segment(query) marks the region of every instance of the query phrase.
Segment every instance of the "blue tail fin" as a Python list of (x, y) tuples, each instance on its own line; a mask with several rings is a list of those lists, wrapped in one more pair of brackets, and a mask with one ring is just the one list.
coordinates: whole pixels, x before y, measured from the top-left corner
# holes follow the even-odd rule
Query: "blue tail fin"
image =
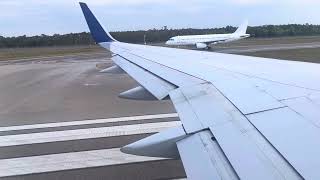
[(109, 33), (105, 31), (99, 22), (91, 11), (85, 3), (80, 2), (80, 5), (86, 20), (90, 30), (92, 36), (96, 43), (109, 42), (115, 41), (115, 40)]

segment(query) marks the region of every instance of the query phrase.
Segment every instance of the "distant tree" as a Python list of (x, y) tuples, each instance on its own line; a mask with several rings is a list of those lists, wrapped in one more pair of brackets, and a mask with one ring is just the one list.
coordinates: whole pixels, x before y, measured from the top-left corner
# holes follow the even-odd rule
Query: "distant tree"
[[(57, 34), (50, 36), (43, 34), (39, 36), (33, 36), (29, 37), (25, 35), (16, 37), (6, 37), (0, 36), (0, 48), (28, 47), (56, 46), (81, 45), (91, 45), (95, 44), (89, 33), (85, 32), (79, 33), (73, 33), (61, 35)], [(121, 41), (133, 43), (144, 43), (144, 38), (146, 35), (146, 40), (148, 43), (153, 42), (162, 42), (167, 40), (171, 37), (181, 35), (209, 34), (226, 33), (230, 33), (234, 32), (237, 28), (236, 27), (228, 26), (221, 28), (193, 29), (194, 28), (180, 29), (169, 29), (165, 26), (161, 29), (152, 29), (144, 31), (142, 30), (138, 31), (134, 31), (112, 32), (112, 36)], [(306, 23), (302, 25), (297, 24), (279, 25), (268, 25), (252, 27), (249, 27), (247, 32), (254, 37), (272, 37), (295, 36), (303, 36), (320, 35), (320, 25), (314, 25)]]

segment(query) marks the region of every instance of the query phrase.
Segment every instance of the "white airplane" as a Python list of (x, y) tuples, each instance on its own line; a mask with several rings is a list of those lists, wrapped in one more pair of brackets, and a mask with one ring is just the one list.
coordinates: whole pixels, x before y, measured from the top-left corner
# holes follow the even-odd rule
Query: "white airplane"
[(210, 44), (214, 44), (231, 42), (250, 37), (250, 36), (251, 35), (246, 33), (248, 24), (248, 21), (246, 21), (241, 25), (240, 25), (238, 29), (233, 33), (229, 34), (219, 34), (199, 35), (198, 35), (176, 36), (169, 39), (166, 43), (166, 45), (175, 46), (194, 46), (199, 49), (206, 49), (210, 48)]
[(115, 64), (109, 72), (126, 72), (141, 85), (120, 95), (135, 99), (153, 99), (162, 100), (169, 97), (177, 111), (182, 124), (128, 145), (122, 148), (122, 152), (136, 155), (169, 158), (181, 158), (186, 172), (187, 178), (192, 180), (241, 179), (260, 180), (283, 179), (289, 180), (308, 179), (315, 180), (320, 179), (320, 129), (320, 64), (253, 57), (161, 47), (131, 44), (117, 41), (107, 32), (101, 26), (85, 3), (80, 4), (94, 40), (101, 46), (114, 53), (112, 59)]

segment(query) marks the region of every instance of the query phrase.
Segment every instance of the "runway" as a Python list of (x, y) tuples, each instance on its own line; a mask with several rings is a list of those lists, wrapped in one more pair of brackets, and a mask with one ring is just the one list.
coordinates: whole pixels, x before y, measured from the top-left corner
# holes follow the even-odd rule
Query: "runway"
[(118, 94), (136, 86), (136, 82), (126, 75), (117, 75), (101, 74), (97, 68), (107, 67), (112, 64), (107, 53), (101, 54), (49, 57), (24, 60), (0, 62), (0, 179), (28, 179), (32, 180), (43, 179), (93, 179), (176, 179), (186, 177), (181, 161), (177, 160), (143, 157), (128, 155), (118, 151), (121, 147), (167, 128), (177, 126), (180, 122), (170, 101), (134, 101), (117, 98)]
[[(150, 158), (127, 155), (120, 152), (118, 148), (151, 135), (167, 128), (177, 126), (180, 122), (171, 101), (136, 101), (117, 98), (118, 94), (129, 89), (136, 87), (137, 83), (127, 75), (114, 75), (99, 73), (101, 69), (111, 66), (110, 54), (106, 52), (99, 53), (71, 55), (65, 56), (43, 57), (0, 62), (0, 179), (9, 180), (40, 180), (44, 179), (51, 180), (87, 180), (105, 179), (115, 180), (138, 180), (142, 179), (161, 180), (182, 179), (186, 177), (181, 160)], [(308, 48), (320, 48), (320, 43), (310, 43), (262, 45), (236, 45), (214, 48), (213, 51), (227, 53), (240, 53), (276, 50)]]

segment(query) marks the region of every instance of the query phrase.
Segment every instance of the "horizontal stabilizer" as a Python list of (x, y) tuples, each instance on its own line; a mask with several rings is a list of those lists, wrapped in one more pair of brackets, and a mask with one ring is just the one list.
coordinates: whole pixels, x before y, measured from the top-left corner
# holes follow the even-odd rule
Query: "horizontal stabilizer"
[(176, 143), (187, 136), (182, 126), (180, 124), (180, 126), (165, 130), (165, 131), (158, 133), (141, 140), (121, 148), (121, 151), (128, 154), (132, 154), (142, 156), (154, 157), (173, 158), (180, 158)]
[(115, 65), (114, 66), (101, 70), (100, 73), (104, 73), (117, 74), (125, 74), (125, 70), (124, 72), (119, 66)]
[(120, 94), (119, 97), (121, 98), (135, 100), (149, 100), (147, 101), (159, 100), (154, 96), (147, 90), (141, 86), (138, 86), (138, 87), (131, 89)]

